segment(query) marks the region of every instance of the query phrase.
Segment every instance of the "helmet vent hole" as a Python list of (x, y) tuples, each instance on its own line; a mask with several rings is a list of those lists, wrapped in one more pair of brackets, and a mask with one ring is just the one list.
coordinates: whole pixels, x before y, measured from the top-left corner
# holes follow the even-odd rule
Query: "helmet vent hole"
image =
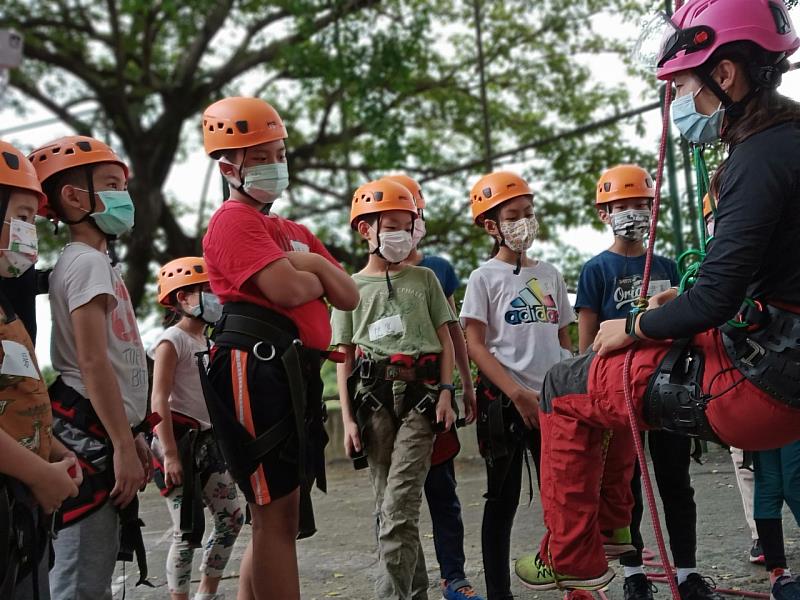
[(75, 144), (79, 149), (85, 152), (89, 152), (92, 150), (91, 145), (89, 142), (85, 141), (79, 141)]
[(374, 197), (377, 202), (379, 202), (383, 200), (383, 192), (381, 191), (377, 191), (374, 193)]
[(492, 189), (489, 187), (487, 187), (482, 190), (483, 196), (487, 199), (491, 198), (492, 196)]
[(75, 154), (75, 152), (73, 148), (69, 148), (63, 153), (66, 155), (71, 155)]
[(20, 165), (19, 161), (19, 157), (12, 153), (8, 152), (3, 152), (2, 155), (5, 162), (8, 167), (13, 170), (18, 170)]
[(248, 132), (248, 122), (245, 120), (240, 120), (235, 123), (236, 127), (240, 133), (245, 134)]
[(230, 127), (226, 129), (226, 134), (231, 135), (235, 134), (234, 133), (233, 128)]

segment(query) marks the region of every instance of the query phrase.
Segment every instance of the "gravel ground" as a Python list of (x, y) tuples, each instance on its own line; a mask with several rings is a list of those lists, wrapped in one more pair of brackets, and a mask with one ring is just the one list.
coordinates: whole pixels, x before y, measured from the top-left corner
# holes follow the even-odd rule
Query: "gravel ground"
[[(313, 537), (298, 544), (303, 599), (340, 598), (366, 600), (372, 597), (377, 552), (371, 518), (371, 489), (366, 472), (354, 472), (348, 463), (336, 462), (329, 467), (329, 491), (327, 495), (317, 494), (315, 502), (319, 532)], [(692, 464), (692, 475), (698, 501), (698, 565), (703, 573), (714, 578), (720, 587), (767, 591), (767, 579), (762, 567), (753, 566), (746, 560), (751, 538), (744, 518), (730, 458), (725, 450), (713, 445), (701, 465)], [(165, 504), (153, 485), (143, 494), (142, 517), (148, 526), (143, 530), (148, 552), (151, 582), (156, 588), (132, 587), (139, 575), (134, 565), (127, 565), (126, 599), (145, 600), (168, 598), (164, 574), (164, 563), (169, 544), (170, 525)], [(458, 459), (457, 474), (466, 532), (465, 546), (468, 574), (478, 591), (483, 593), (484, 587), (480, 549), (480, 527), (485, 477), (481, 459)], [(523, 490), (512, 538), (512, 558), (532, 550), (543, 532), (540, 505), (537, 498), (529, 507)], [(438, 600), (438, 569), (433, 548), (429, 516), (424, 506), (421, 527), (431, 583), (430, 600)], [(238, 541), (221, 589), (229, 600), (235, 599), (238, 582), (238, 567), (242, 551), (250, 533), (246, 525)], [(787, 511), (785, 522), (786, 547), (790, 565), (800, 571), (800, 531)], [(514, 592), (518, 598), (557, 599), (558, 592), (533, 593), (515, 584)], [(618, 577), (610, 584), (609, 598), (622, 598), (621, 568)], [(122, 598), (124, 575), (120, 565), (115, 576), (115, 598)], [(656, 548), (647, 512), (645, 518), (646, 542), (650, 548)], [(659, 597), (664, 600), (670, 596), (667, 585), (661, 585)], [(199, 552), (194, 565), (199, 564)]]

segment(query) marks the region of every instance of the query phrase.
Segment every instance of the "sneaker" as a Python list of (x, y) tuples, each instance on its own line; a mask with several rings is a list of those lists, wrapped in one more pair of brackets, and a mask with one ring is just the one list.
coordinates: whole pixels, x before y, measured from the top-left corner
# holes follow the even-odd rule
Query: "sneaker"
[(704, 577), (696, 573), (691, 573), (684, 582), (679, 585), (678, 587), (682, 600), (723, 600), (723, 596), (716, 592), (716, 585), (713, 579), (709, 577)]
[(632, 539), (629, 526), (612, 530), (602, 532), (603, 544), (605, 555), (608, 559), (621, 557), (623, 555), (636, 552), (636, 548), (632, 544)]
[(645, 574), (638, 573), (625, 578), (623, 586), (624, 600), (653, 600), (653, 595), (657, 590), (653, 583), (649, 580)]
[(776, 580), (772, 587), (770, 598), (773, 600), (800, 600), (800, 582), (794, 577), (790, 575), (783, 575)]
[(587, 590), (592, 591), (604, 588), (613, 580), (615, 573), (609, 568), (602, 574), (597, 577), (583, 578), (555, 572), (552, 568), (543, 561), (538, 553), (521, 557), (515, 561), (515, 573), (523, 585), (529, 589), (541, 591), (561, 588)]
[(442, 596), (443, 600), (465, 600), (469, 599), (474, 600), (484, 600), (466, 580), (462, 580), (453, 582), (447, 582), (446, 580), (442, 580), (441, 584), (442, 590)]
[(764, 553), (759, 539), (754, 540), (749, 553), (749, 561), (754, 564), (764, 564), (765, 560)]

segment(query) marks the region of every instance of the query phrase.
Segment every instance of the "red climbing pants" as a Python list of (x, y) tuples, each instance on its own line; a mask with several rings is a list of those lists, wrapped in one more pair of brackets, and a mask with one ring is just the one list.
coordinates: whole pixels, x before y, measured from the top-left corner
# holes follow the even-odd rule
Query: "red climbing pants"
[[(607, 569), (600, 531), (629, 526), (633, 500), (630, 487), (635, 458), (623, 387), (623, 367), (627, 350), (609, 356), (585, 355), (558, 364), (551, 369), (544, 382), (540, 412), (542, 443), (541, 470), (541, 495), (547, 532), (540, 547), (541, 556), (560, 574), (576, 577), (597, 577)], [(800, 411), (780, 403), (754, 386), (733, 368), (723, 346), (719, 332), (714, 330), (696, 336), (691, 342), (705, 357), (702, 391), (712, 396), (706, 412), (711, 426), (720, 439), (733, 446), (749, 450), (776, 448), (800, 438)], [(636, 347), (631, 370), (631, 380), (634, 409), (641, 424), (642, 400), (650, 378), (671, 346), (669, 342), (642, 342)]]

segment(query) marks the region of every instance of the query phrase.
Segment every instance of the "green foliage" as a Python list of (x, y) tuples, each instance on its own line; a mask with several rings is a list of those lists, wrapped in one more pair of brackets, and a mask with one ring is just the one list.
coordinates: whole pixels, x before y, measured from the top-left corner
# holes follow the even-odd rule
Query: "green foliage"
[[(228, 94), (258, 95), (274, 103), (288, 124), (292, 186), (280, 209), (286, 215), (307, 220), (350, 270), (359, 267), (365, 254), (346, 227), (349, 198), (356, 185), (390, 171), (403, 170), (423, 181), (429, 198), (427, 251), (450, 255), (463, 277), (489, 252), (489, 239), (470, 223), (467, 195), (471, 184), (489, 168), (483, 133), (484, 117), (489, 121), (492, 151), (505, 157), (492, 166), (522, 169), (534, 186), (543, 239), (551, 238), (556, 226), (567, 227), (595, 222), (591, 199), (597, 175), (610, 164), (633, 161), (653, 168), (653, 156), (636, 150), (639, 140), (624, 138), (622, 122), (579, 136), (557, 138), (557, 134), (631, 108), (627, 90), (591, 76), (585, 57), (615, 55), (621, 48), (591, 26), (595, 17), (613, 10), (633, 19), (641, 7), (632, 0), (479, 0), (485, 67), (487, 105), (484, 115), (477, 66), (473, 0), (110, 0), (6, 0), (0, 8), (0, 23), (14, 27), (25, 35), (27, 60), (12, 76), (13, 102), (22, 111), (31, 98), (51, 110), (77, 131), (108, 137), (133, 165), (132, 193), (137, 204), (137, 228), (125, 242), (126, 275), (134, 304), (141, 305), (155, 270), (152, 263), (199, 251), (198, 231), (185, 231), (178, 222), (180, 208), (161, 191), (173, 160), (199, 142), (199, 116), (205, 105)], [(69, 109), (87, 105), (98, 107), (91, 117), (74, 117)], [(533, 151), (516, 152), (515, 147), (550, 138)], [(182, 198), (191, 214), (198, 211), (199, 200)]]

